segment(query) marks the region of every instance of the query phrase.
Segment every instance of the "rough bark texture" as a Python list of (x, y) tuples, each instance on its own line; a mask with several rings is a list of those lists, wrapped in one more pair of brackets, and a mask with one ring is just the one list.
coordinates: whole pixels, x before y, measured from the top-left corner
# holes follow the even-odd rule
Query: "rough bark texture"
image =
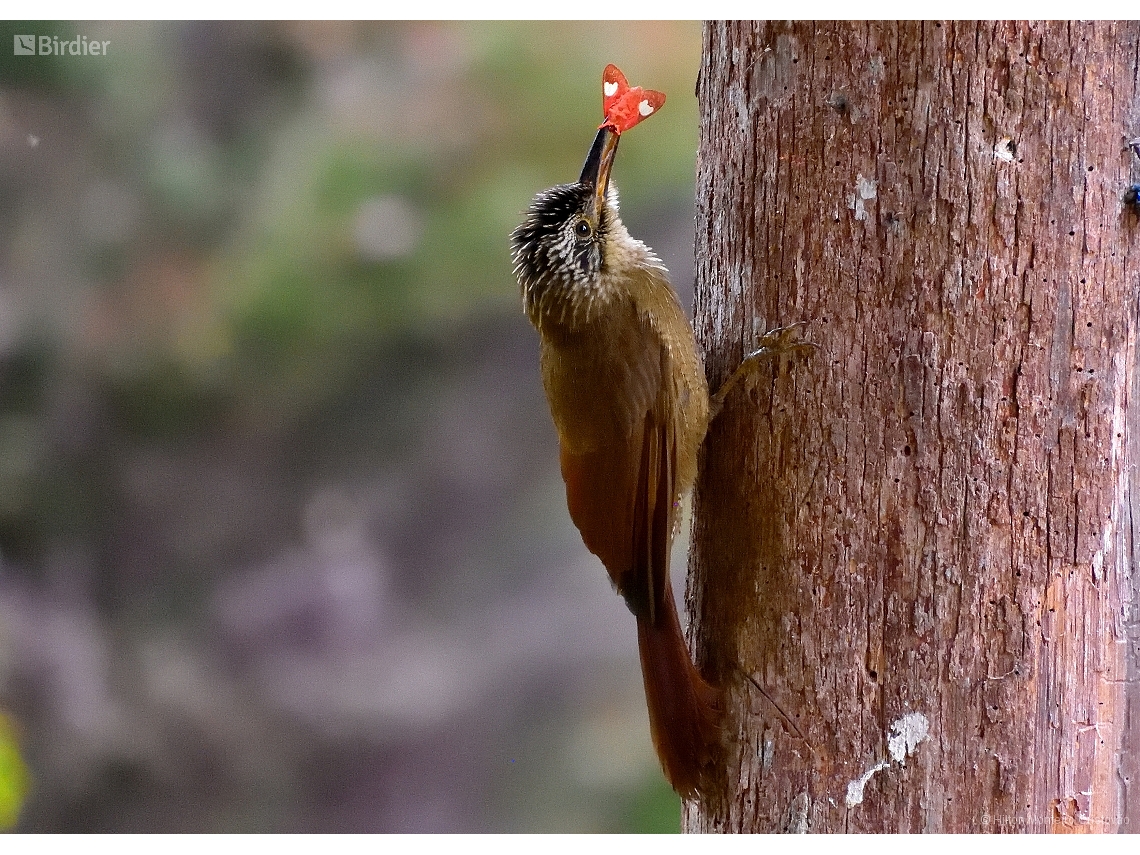
[(721, 791), (684, 811), (688, 831), (1136, 831), (1140, 826), (1136, 754), (1140, 737), (1132, 498), (1136, 493), (1136, 335), (1140, 218), (1121, 199), (1140, 168), (1125, 141), (1140, 134), (1138, 24), (916, 23), (807, 23), (708, 24), (699, 87), (702, 133), (699, 159), (696, 324), (714, 389), (765, 329), (803, 320), (817, 353), (774, 365), (749, 391), (734, 393), (710, 435), (696, 497), (689, 599), (699, 660), (706, 672), (730, 685), (730, 752)]

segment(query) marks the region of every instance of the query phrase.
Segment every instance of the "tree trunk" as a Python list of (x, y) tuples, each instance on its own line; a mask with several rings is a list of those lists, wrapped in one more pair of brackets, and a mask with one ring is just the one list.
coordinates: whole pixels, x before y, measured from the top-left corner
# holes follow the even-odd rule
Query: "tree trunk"
[(710, 434), (696, 494), (689, 598), (699, 663), (729, 688), (729, 758), (717, 792), (685, 808), (687, 831), (1123, 831), (1140, 829), (1136, 768), (1140, 737), (1132, 498), (1136, 494), (1136, 334), (1140, 215), (1121, 200), (1140, 168), (1125, 142), (1140, 134), (1137, 23), (806, 23), (708, 24), (700, 80), (696, 327), (714, 389), (767, 329), (803, 320), (814, 354), (776, 360), (749, 390), (734, 392)]

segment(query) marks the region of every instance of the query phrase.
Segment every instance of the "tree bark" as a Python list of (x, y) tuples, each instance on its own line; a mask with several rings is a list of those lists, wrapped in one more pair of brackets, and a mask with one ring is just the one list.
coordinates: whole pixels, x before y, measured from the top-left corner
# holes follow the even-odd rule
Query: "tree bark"
[(1130, 831), (1140, 828), (1137, 768), (1140, 743), (1133, 497), (1137, 492), (1137, 264), (1140, 260), (1140, 215), (1121, 200), (1140, 165), (1125, 143), (1140, 134), (1137, 23), (803, 23), (706, 25), (700, 82), (696, 326), (714, 389), (767, 329), (803, 320), (815, 354), (776, 360), (748, 391), (734, 391), (709, 436), (695, 498), (689, 598), (698, 663), (729, 688), (728, 761), (717, 790), (684, 810), (689, 831), (1034, 832)]

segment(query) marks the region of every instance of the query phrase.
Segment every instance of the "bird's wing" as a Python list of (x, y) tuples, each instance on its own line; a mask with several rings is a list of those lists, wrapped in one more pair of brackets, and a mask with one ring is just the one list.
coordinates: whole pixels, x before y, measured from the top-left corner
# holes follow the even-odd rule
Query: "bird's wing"
[[(615, 584), (637, 619), (638, 640), (652, 739), (671, 785), (686, 798), (694, 795), (718, 756), (721, 730), (717, 692), (702, 677), (693, 664), (682, 631), (669, 577), (669, 562), (674, 513), (677, 443), (672, 405), (665, 390), (643, 416), (639, 448), (628, 448), (627, 460), (636, 461), (636, 472), (631, 478), (632, 466), (620, 467), (620, 480), (611, 476), (618, 470), (606, 470), (602, 451), (590, 459), (562, 456), (571, 513), (588, 546), (603, 559)], [(589, 479), (607, 500), (598, 505), (598, 495), (577, 492)]]
[(629, 580), (631, 591), (626, 594), (627, 601), (644, 599), (643, 609), (634, 612), (655, 624), (664, 606), (663, 598), (671, 595), (668, 582), (670, 549), (673, 526), (672, 509), (676, 453), (675, 438), (668, 415), (663, 419), (661, 413), (651, 410), (646, 415), (633, 514), (633, 563)]
[(650, 353), (638, 355), (643, 361), (656, 363), (631, 366), (629, 372), (618, 372), (634, 387), (624, 391), (624, 401), (637, 407), (623, 419), (613, 418), (613, 430), (595, 446), (581, 452), (564, 441), (560, 452), (570, 514), (588, 548), (602, 559), (618, 591), (635, 614), (657, 620), (663, 597), (667, 596), (669, 556), (673, 526), (676, 467), (676, 448), (670, 387), (660, 379), (668, 376), (667, 353), (660, 348), (649, 348)]

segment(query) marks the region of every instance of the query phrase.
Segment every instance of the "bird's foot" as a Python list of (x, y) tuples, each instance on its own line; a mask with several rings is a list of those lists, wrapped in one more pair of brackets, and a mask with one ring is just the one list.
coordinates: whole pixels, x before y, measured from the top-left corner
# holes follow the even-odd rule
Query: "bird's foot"
[(817, 345), (802, 338), (802, 330), (808, 324), (804, 321), (799, 321), (794, 323), (767, 331), (760, 339), (760, 347), (745, 357), (730, 377), (710, 399), (710, 421), (716, 417), (729, 393), (741, 380), (753, 376), (762, 364), (769, 358), (790, 356), (794, 354), (807, 354), (817, 349)]
[(815, 343), (802, 339), (802, 331), (807, 325), (807, 321), (798, 321), (786, 326), (773, 329), (765, 333), (760, 339), (760, 347), (743, 360), (742, 365), (752, 360), (758, 361), (765, 357), (787, 355), (795, 353), (809, 353), (818, 347)]

